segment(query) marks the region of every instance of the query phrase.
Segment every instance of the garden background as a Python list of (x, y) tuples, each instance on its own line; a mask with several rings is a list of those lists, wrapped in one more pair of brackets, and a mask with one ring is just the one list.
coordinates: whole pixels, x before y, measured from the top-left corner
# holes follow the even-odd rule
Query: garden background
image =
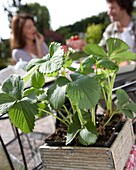
[[(54, 31), (52, 29), (50, 23), (50, 12), (46, 6), (42, 6), (38, 3), (30, 3), (22, 4), (22, 0), (11, 0), (8, 6), (3, 6), (5, 12), (7, 13), (9, 22), (10, 24), (12, 16), (17, 12), (27, 12), (33, 15), (36, 23), (37, 29), (43, 34), (45, 38), (45, 42), (49, 45), (52, 41), (56, 41), (61, 43), (64, 45), (66, 44), (66, 40), (70, 38), (72, 36), (77, 35), (82, 39), (83, 39), (88, 43), (92, 42), (98, 44), (102, 36), (102, 34), (106, 27), (110, 22), (106, 12), (103, 12), (98, 14), (76, 22), (74, 24), (61, 27)], [(11, 64), (11, 58), (10, 43), (10, 39), (1, 39), (0, 44), (0, 69), (2, 69)], [(134, 7), (133, 15), (136, 16), (136, 7)], [(80, 59), (80, 54), (82, 57), (83, 53), (82, 52), (77, 54)], [(58, 21), (59, 23), (59, 18)]]

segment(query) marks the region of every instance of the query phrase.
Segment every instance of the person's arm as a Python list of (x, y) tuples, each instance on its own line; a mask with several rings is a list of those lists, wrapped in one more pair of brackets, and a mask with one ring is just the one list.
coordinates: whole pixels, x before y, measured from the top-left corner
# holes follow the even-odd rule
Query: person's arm
[(35, 34), (35, 37), (37, 49), (38, 57), (41, 58), (43, 57), (42, 47), (43, 41), (44, 43), (44, 39), (43, 35), (38, 32)]
[(15, 63), (13, 64), (15, 64), (20, 61), (21, 58), (23, 61), (27, 61), (28, 62), (32, 59), (30, 55), (22, 49), (13, 49), (12, 52), (12, 56), (13, 60)]

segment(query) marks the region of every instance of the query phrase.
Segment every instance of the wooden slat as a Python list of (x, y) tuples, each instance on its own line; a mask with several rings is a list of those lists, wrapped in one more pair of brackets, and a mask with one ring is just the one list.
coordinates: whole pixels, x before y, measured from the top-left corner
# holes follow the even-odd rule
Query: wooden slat
[(40, 147), (41, 159), (42, 157), (43, 164), (46, 170), (101, 170), (123, 170), (123, 168), (127, 159), (132, 146), (134, 142), (134, 136), (131, 122), (127, 121), (119, 134), (116, 139), (114, 143), (111, 147), (112, 148), (90, 147), (57, 147), (44, 145)]
[(116, 143), (115, 141), (112, 146), (111, 147), (111, 148), (113, 152), (113, 158), (115, 162), (115, 166), (117, 170), (124, 170), (120, 167), (123, 167), (127, 160), (130, 152), (132, 148), (132, 146), (134, 143), (134, 135), (132, 126), (132, 122), (131, 121), (127, 121), (119, 134), (116, 139)]

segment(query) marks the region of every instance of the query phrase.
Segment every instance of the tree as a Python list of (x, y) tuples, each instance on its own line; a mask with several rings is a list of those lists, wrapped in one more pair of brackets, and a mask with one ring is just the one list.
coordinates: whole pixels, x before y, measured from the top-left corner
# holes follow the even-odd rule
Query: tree
[(30, 14), (33, 15), (35, 20), (36, 26), (39, 32), (41, 32), (43, 35), (46, 29), (50, 29), (50, 15), (48, 10), (46, 6), (41, 6), (40, 4), (36, 3), (31, 3), (27, 4), (27, 2), (24, 6), (22, 3), (22, 0), (12, 0), (12, 1), (10, 4), (8, 0), (7, 2), (7, 8), (5, 5), (4, 8), (5, 12), (7, 12), (8, 18), (10, 23), (11, 23), (11, 19), (14, 14), (22, 12), (25, 12)]
[(0, 65), (0, 69), (2, 69), (11, 63), (10, 57), (11, 59), (10, 54), (10, 49), (9, 40), (7, 39), (8, 40), (4, 40), (2, 39), (0, 43), (0, 62), (1, 60)]
[(49, 30), (50, 28), (50, 15), (48, 10), (46, 6), (42, 6), (37, 3), (32, 3), (28, 4), (22, 5), (19, 7), (19, 11), (17, 12), (25, 12), (30, 14), (33, 15), (35, 20), (36, 26), (39, 32), (40, 31), (43, 35), (45, 31), (45, 30)]
[(93, 24), (87, 27), (87, 28), (85, 39), (87, 43), (93, 43), (98, 44), (101, 39), (103, 31), (103, 25), (101, 24)]
[(21, 5), (21, 1), (23, 0), (12, 0), (12, 2), (10, 2), (7, 0), (7, 5), (6, 7), (3, 3), (4, 11), (7, 13), (9, 22), (10, 24), (12, 16), (16, 13), (16, 10), (17, 12)]

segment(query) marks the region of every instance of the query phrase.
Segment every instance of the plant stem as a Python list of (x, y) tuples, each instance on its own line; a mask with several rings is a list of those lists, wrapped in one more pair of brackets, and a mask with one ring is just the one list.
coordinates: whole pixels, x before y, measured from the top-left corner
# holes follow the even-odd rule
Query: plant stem
[(110, 116), (112, 113), (112, 90), (114, 85), (116, 74), (112, 73), (112, 76), (110, 76), (109, 72), (108, 75), (108, 87), (107, 94), (108, 98), (107, 96), (108, 100), (106, 105), (107, 107), (107, 111), (108, 109)]
[(113, 111), (110, 117), (104, 125), (104, 127), (108, 124), (114, 115), (119, 113), (119, 110), (117, 109)]
[(95, 108), (93, 108), (91, 109), (92, 115), (92, 121), (94, 124), (94, 126), (96, 126), (95, 113)]
[(68, 117), (64, 116), (64, 115), (59, 109), (58, 112), (59, 114), (63, 119), (64, 120), (69, 124), (70, 124), (70, 121), (66, 118)]
[(60, 121), (67, 126), (68, 126), (68, 125), (64, 120), (52, 113), (48, 111), (43, 109), (39, 109), (39, 110), (44, 112), (50, 115), (51, 115)]
[(81, 113), (81, 111), (77, 105), (76, 108), (78, 115), (81, 125), (81, 127), (83, 127), (85, 123)]
[(104, 127), (109, 123), (112, 118), (114, 114), (113, 113), (104, 125)]
[(73, 122), (71, 115), (71, 111), (70, 113), (65, 105), (63, 105), (64, 108), (69, 118), (71, 123)]

